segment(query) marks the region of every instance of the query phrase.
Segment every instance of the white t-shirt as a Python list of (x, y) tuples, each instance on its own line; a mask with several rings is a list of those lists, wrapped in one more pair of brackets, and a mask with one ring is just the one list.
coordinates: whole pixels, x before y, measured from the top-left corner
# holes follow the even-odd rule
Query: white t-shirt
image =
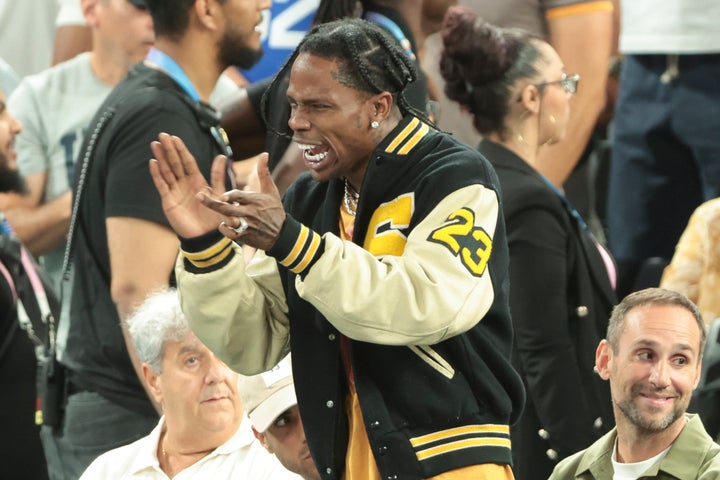
[(614, 473), (612, 480), (636, 480), (642, 476), (647, 471), (654, 466), (662, 461), (668, 453), (672, 445), (668, 447), (655, 456), (643, 461), (634, 463), (620, 463), (616, 461), (617, 453), (617, 439), (616, 439), (611, 459)]
[[(15, 139), (19, 171), (25, 176), (47, 171), (47, 180), (43, 204), (54, 200), (71, 189), (75, 161), (80, 150), (90, 121), (112, 88), (98, 80), (90, 69), (90, 54), (86, 52), (41, 73), (24, 78), (8, 100), (8, 109), (24, 126), (24, 132)], [(59, 287), (65, 245), (60, 245), (42, 258), (44, 267)]]
[(57, 0), (0, 0), (0, 55), (16, 72), (21, 77), (35, 73), (47, 68), (51, 65), (54, 41), (55, 22), (58, 9)]
[(621, 0), (621, 11), (620, 51), (627, 54), (669, 54), (720, 53), (720, 35), (717, 28), (720, 23), (720, 0)]
[[(223, 480), (228, 479), (271, 480), (301, 480), (301, 478), (285, 469), (276, 457), (265, 449), (254, 436), (251, 430), (250, 421), (245, 417), (235, 435), (208, 455), (174, 476), (174, 480), (201, 479)], [(105, 453), (91, 463), (79, 480), (168, 480), (168, 476), (161, 470), (156, 453), (164, 421), (164, 416), (149, 435), (133, 443)]]

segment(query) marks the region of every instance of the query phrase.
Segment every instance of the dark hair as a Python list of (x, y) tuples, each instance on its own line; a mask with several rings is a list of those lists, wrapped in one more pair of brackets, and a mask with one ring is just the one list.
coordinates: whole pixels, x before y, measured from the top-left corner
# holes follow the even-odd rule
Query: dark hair
[[(427, 121), (426, 115), (408, 103), (404, 93), (409, 83), (417, 79), (417, 71), (412, 61), (395, 39), (386, 34), (384, 30), (372, 23), (359, 19), (343, 19), (314, 26), (303, 39), (265, 92), (273, 91), (276, 83), (281, 79), (300, 53), (306, 53), (337, 62), (342, 73), (338, 80), (346, 86), (371, 95), (387, 91), (391, 93), (402, 113), (415, 115)], [(262, 104), (262, 114), (268, 126), (268, 97), (264, 94)]]
[(357, 17), (361, 12), (361, 7), (363, 2), (356, 0), (321, 0), (319, 4), (312, 22), (313, 26), (328, 22), (350, 17)]
[[(149, 11), (153, 20), (155, 35), (176, 38), (183, 35), (187, 29), (189, 24), (189, 13), (196, 0), (145, 0)], [(218, 3), (223, 4), (227, 0), (218, 0)]]
[(675, 306), (685, 309), (692, 314), (696, 321), (701, 333), (700, 346), (700, 359), (702, 356), (706, 335), (705, 325), (701, 314), (697, 306), (683, 294), (670, 290), (659, 288), (648, 288), (630, 294), (623, 299), (619, 304), (614, 307), (609, 321), (606, 339), (610, 345), (614, 353), (617, 353), (620, 336), (625, 325), (625, 320), (627, 313), (636, 308), (649, 305), (654, 306)]
[(525, 31), (514, 29), (503, 29), (487, 23), (471, 10), (463, 7), (452, 7), (447, 11), (442, 28), (442, 36), (444, 47), (440, 61), (440, 71), (446, 82), (445, 93), (449, 99), (456, 101), (466, 108), (473, 116), (475, 128), (481, 133), (497, 132), (502, 136), (504, 132), (503, 122), (509, 110), (510, 98), (516, 81), (520, 79), (530, 79), (539, 75), (536, 64), (542, 56), (538, 48), (539, 38)]

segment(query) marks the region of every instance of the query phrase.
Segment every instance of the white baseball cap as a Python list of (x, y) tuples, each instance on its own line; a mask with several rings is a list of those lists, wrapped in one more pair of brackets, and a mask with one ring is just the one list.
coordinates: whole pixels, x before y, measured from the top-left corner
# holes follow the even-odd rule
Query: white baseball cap
[(282, 413), (297, 404), (297, 400), (293, 382), (290, 354), (275, 367), (271, 370), (254, 376), (247, 376), (239, 375), (238, 388), (243, 406), (256, 430), (264, 433)]

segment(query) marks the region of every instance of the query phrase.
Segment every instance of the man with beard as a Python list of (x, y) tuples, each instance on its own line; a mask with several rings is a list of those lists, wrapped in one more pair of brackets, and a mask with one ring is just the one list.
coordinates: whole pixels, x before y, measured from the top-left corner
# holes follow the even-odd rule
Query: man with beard
[(614, 310), (609, 321), (607, 339), (601, 341), (596, 352), (596, 369), (602, 379), (609, 379), (616, 427), (588, 448), (562, 461), (554, 470), (550, 480), (573, 479), (629, 479), (648, 478), (671, 479), (715, 479), (720, 477), (720, 448), (706, 432), (699, 416), (685, 413), (692, 394), (700, 379), (703, 347), (706, 339), (703, 320), (697, 307), (683, 295), (670, 290), (651, 288), (628, 295)]
[(199, 168), (208, 179), (213, 156), (229, 152), (218, 125), (218, 115), (207, 103), (220, 74), (230, 65), (249, 67), (260, 57), (259, 26), (262, 11), (270, 6), (270, 0), (149, 0), (145, 2), (153, 19), (156, 41), (145, 62), (135, 66), (103, 103), (91, 123), (76, 165), (76, 178), (65, 275), (72, 282), (68, 313), (64, 312), (57, 340), (64, 349), (59, 360), (66, 370), (67, 397), (59, 403), (65, 417), (47, 437), (47, 459), (58, 477), (78, 478), (94, 458), (106, 451), (142, 438), (158, 423), (158, 408), (148, 398), (138, 359), (122, 322), (150, 293), (169, 285), (179, 241), (167, 222), (147, 168), (151, 142), (163, 131), (185, 138), (194, 154), (206, 160)]
[[(5, 475), (12, 478), (29, 478), (41, 480), (48, 479), (38, 427), (35, 423), (36, 367), (35, 346), (26, 333), (21, 330), (18, 317), (17, 288), (18, 278), (23, 271), (21, 262), (10, 261), (15, 259), (16, 250), (5, 251), (8, 247), (17, 245), (16, 241), (7, 241), (12, 232), (0, 211), (0, 237), (2, 241), (0, 251), (0, 383), (5, 391), (0, 397), (0, 424), (5, 431), (13, 434), (0, 437), (0, 461)], [(0, 89), (0, 195), (11, 195), (23, 193), (24, 185), (16, 166), (15, 138), (23, 129), (22, 124), (8, 111), (4, 94)]]

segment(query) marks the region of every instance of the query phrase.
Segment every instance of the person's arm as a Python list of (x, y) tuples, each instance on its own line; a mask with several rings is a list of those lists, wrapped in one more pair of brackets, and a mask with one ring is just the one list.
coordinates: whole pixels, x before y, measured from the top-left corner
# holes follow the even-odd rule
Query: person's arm
[(52, 65), (56, 65), (92, 48), (92, 32), (89, 26), (87, 25), (81, 9), (80, 0), (63, 0), (59, 2), (60, 6), (56, 22), (56, 28), (54, 38)]
[(579, 73), (581, 78), (578, 90), (571, 101), (571, 109), (567, 132), (563, 140), (554, 145), (545, 146), (540, 149), (538, 165), (539, 170), (557, 186), (561, 186), (575, 167), (586, 147), (596, 124), (599, 115), (605, 105), (606, 85), (613, 31), (612, 4), (608, 1), (600, 1), (551, 9), (547, 13), (550, 42), (564, 62), (566, 71), (570, 74)]
[(249, 97), (247, 88), (241, 88), (224, 103), (221, 113), (221, 123), (228, 136), (233, 153), (234, 158), (238, 160), (252, 157), (264, 151), (265, 145), (265, 126), (255, 109)]
[(28, 206), (19, 205), (6, 211), (7, 218), (18, 237), (33, 255), (38, 256), (46, 254), (64, 242), (69, 228), (72, 206), (72, 193), (68, 191), (56, 199), (42, 205)]
[[(111, 269), (111, 294), (121, 320), (126, 319), (151, 293), (167, 286), (178, 248), (178, 240), (173, 231), (167, 226), (144, 220), (127, 217), (112, 217), (106, 219), (107, 235)], [(153, 399), (143, 378), (141, 365), (128, 332), (125, 322), (121, 321), (122, 331), (130, 358), (137, 374), (148, 394), (149, 399)], [(160, 414), (160, 407), (153, 401)]]
[[(534, 208), (510, 218), (507, 225), (510, 254), (510, 302), (516, 350), (520, 358), (527, 384), (527, 394), (531, 399), (542, 428), (550, 432), (549, 444), (562, 458), (573, 453), (581, 446), (586, 446), (596, 440), (592, 422), (599, 415), (583, 402), (583, 393), (593, 371), (581, 372), (577, 361), (578, 351), (571, 334), (572, 329), (567, 294), (568, 288), (568, 255), (567, 246), (571, 240), (557, 217), (545, 209)], [(583, 352), (590, 357), (588, 364), (592, 364), (594, 351)], [(537, 194), (534, 199), (528, 199), (526, 203), (537, 201)]]

